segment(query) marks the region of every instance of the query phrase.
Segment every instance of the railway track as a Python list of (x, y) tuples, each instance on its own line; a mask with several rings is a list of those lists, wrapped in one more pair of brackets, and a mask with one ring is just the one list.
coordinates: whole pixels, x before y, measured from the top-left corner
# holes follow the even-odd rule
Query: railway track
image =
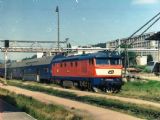
[[(74, 93), (79, 96), (87, 96), (102, 97), (108, 99), (117, 100), (129, 103), (137, 104), (142, 105), (152, 106), (158, 108), (160, 108), (160, 103), (157, 103), (145, 100), (137, 99), (133, 98), (129, 98), (117, 96), (110, 95), (99, 93), (95, 93), (84, 91), (69, 89), (64, 88), (56, 86), (54, 87), (49, 85), (43, 84), (42, 83), (43, 87), (50, 88), (57, 90), (63, 91), (70, 92)], [(33, 83), (28, 82), (24, 83), (27, 85), (28, 84), (35, 85), (38, 83)]]
[(11, 86), (1, 86), (1, 88), (11, 91), (11, 92), (15, 92), (17, 94), (21, 94), (32, 97), (35, 99), (40, 100), (38, 101), (44, 102), (49, 104), (50, 103), (54, 103), (62, 105), (68, 108), (71, 108), (75, 110), (85, 111), (85, 113), (87, 113), (91, 115), (95, 120), (112, 120), (110, 119), (119, 120), (139, 120), (141, 119), (132, 116), (110, 110), (98, 107), (83, 103), (75, 101), (62, 98), (53, 96), (38, 92), (34, 92), (32, 91), (26, 90), (19, 88)]

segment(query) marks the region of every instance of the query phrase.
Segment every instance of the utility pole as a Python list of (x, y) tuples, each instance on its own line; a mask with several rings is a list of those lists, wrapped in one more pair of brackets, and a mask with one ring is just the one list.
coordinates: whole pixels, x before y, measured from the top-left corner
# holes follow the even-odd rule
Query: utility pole
[(59, 20), (59, 7), (57, 5), (56, 9), (57, 15), (57, 39), (58, 45), (57, 43), (58, 51), (60, 51), (60, 33)]
[(128, 53), (127, 44), (127, 40), (125, 40), (125, 47), (124, 52), (125, 52), (124, 56), (125, 54), (124, 59), (125, 71), (125, 76), (127, 73), (127, 65)]
[(5, 63), (5, 82), (6, 84), (7, 74), (7, 48), (5, 48), (4, 56), (5, 58), (4, 57)]
[(158, 62), (160, 62), (160, 41), (158, 41)]
[(121, 45), (120, 39), (118, 39), (118, 51), (120, 55), (121, 51), (121, 48), (120, 43)]
[(4, 54), (5, 68), (5, 73), (4, 77), (5, 79), (4, 84), (7, 84), (7, 80), (6, 82), (7, 78), (7, 51), (9, 47), (9, 40), (5, 40), (4, 43), (5, 50)]

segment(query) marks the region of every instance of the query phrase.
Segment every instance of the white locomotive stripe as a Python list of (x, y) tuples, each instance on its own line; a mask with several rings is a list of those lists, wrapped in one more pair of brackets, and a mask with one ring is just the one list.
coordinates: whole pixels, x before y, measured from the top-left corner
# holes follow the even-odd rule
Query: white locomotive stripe
[(96, 69), (96, 75), (113, 75), (114, 76), (121, 75), (121, 73), (122, 69)]

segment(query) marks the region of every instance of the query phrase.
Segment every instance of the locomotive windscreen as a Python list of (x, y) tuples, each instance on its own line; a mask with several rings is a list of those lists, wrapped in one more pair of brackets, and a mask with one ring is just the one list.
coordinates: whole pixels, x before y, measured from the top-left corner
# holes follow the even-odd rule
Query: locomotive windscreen
[(109, 64), (109, 59), (103, 58), (96, 58), (96, 64), (98, 65)]
[(121, 64), (120, 59), (116, 58), (112, 58), (108, 59), (104, 58), (96, 58), (96, 64), (99, 65), (117, 65)]

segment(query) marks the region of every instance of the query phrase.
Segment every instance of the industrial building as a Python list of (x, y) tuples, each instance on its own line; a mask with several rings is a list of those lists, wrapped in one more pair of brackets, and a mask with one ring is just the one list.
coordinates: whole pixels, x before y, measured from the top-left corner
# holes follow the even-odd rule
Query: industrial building
[(143, 56), (152, 55), (153, 58), (156, 62), (158, 59), (158, 49), (157, 51), (158, 45), (158, 41), (153, 40), (149, 41), (151, 40), (144, 40), (147, 38), (153, 35), (154, 34), (156, 33), (154, 32), (149, 32), (151, 33), (146, 33), (142, 35), (137, 35), (129, 39), (127, 38), (118, 39), (109, 41), (106, 43), (106, 47), (109, 48), (113, 49), (114, 48), (118, 47), (119, 45), (124, 43), (126, 40), (128, 45), (131, 45), (132, 48), (135, 48), (135, 53), (136, 51), (137, 55)]

